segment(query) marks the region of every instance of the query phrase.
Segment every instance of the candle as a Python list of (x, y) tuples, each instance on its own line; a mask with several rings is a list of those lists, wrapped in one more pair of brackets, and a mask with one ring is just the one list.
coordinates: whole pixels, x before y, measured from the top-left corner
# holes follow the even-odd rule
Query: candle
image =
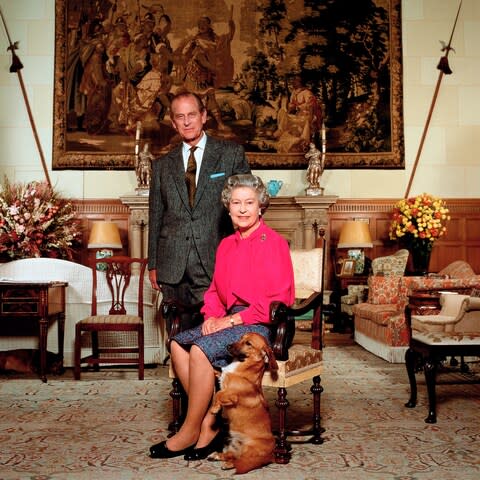
[(140, 140), (141, 126), (141, 122), (139, 121), (138, 120), (136, 126), (137, 126), (136, 130), (136, 134), (135, 139), (137, 142)]
[(321, 134), (322, 142), (322, 152), (325, 153), (326, 151), (326, 131), (324, 122), (322, 122)]

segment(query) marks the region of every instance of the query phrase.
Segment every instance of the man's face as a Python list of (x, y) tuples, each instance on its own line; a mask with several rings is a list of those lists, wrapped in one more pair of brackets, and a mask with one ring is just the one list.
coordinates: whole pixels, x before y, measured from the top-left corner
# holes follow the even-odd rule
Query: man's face
[(175, 129), (181, 136), (184, 141), (192, 146), (196, 145), (202, 136), (203, 126), (206, 122), (207, 118), (207, 113), (205, 109), (201, 112), (195, 98), (187, 96), (188, 97), (182, 97), (174, 100), (171, 106), (172, 116), (172, 124)]

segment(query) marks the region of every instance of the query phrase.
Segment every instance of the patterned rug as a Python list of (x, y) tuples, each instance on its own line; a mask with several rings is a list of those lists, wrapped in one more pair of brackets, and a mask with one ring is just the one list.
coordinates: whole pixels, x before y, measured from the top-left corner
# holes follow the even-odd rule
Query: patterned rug
[[(471, 480), (480, 478), (480, 385), (452, 385), (451, 380), (468, 379), (475, 375), (442, 374), (441, 379), (450, 382), (438, 386), (438, 424), (426, 425), (426, 393), (423, 376), (419, 374), (419, 405), (414, 410), (403, 407), (410, 393), (404, 365), (386, 363), (357, 346), (326, 346), (325, 351), (325, 369), (322, 379), (322, 424), (326, 430), (323, 445), (293, 445), (291, 462), (287, 465), (273, 464), (240, 477), (246, 479), (322, 479)], [(112, 370), (83, 374), (81, 381), (75, 383), (71, 370), (43, 384), (36, 378), (18, 375), (0, 376), (0, 479), (66, 479), (71, 480), (102, 479), (136, 480), (163, 479), (216, 479), (233, 477), (232, 471), (222, 471), (218, 463), (209, 461), (187, 462), (180, 458), (166, 460), (150, 459), (147, 454), (150, 445), (166, 438), (171, 406), (166, 366), (146, 370), (146, 380), (138, 381), (134, 370)], [(305, 383), (288, 391), (290, 406), (289, 425), (307, 424), (311, 411), (309, 385)], [(272, 413), (275, 418), (274, 392), (267, 391)], [(477, 364), (473, 364), (474, 372), (480, 373)]]

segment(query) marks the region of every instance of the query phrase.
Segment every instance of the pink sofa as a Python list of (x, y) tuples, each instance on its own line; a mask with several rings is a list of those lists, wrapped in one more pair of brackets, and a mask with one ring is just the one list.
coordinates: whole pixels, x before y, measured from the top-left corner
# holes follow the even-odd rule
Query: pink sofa
[(462, 261), (455, 261), (433, 277), (397, 276), (370, 276), (368, 280), (369, 292), (367, 302), (358, 304), (353, 306), (355, 330), (355, 341), (367, 350), (392, 363), (403, 363), (405, 352), (409, 344), (409, 335), (405, 320), (404, 310), (408, 302), (408, 297), (412, 291), (438, 291), (445, 290), (466, 291), (473, 288), (480, 288), (480, 275), (476, 275), (468, 264)]

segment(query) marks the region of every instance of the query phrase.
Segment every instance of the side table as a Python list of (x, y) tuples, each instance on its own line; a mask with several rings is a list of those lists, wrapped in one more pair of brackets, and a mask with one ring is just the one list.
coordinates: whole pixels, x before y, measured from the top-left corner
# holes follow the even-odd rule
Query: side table
[(334, 290), (332, 294), (332, 300), (335, 305), (334, 325), (333, 330), (334, 332), (345, 333), (345, 331), (348, 327), (353, 333), (354, 324), (352, 316), (345, 312), (342, 312), (341, 297), (348, 293), (348, 286), (363, 285), (367, 286), (368, 279), (368, 275), (353, 275), (349, 276), (341, 275), (336, 275)]
[(20, 326), (27, 322), (36, 322), (38, 326), (39, 347), (40, 355), (40, 376), (43, 382), (46, 382), (47, 333), (49, 324), (57, 320), (58, 324), (58, 342), (59, 354), (63, 362), (65, 312), (65, 290), (68, 285), (68, 282), (58, 281), (41, 282), (35, 281), (2, 281), (0, 283), (0, 320), (1, 334), (5, 330), (18, 332)]

